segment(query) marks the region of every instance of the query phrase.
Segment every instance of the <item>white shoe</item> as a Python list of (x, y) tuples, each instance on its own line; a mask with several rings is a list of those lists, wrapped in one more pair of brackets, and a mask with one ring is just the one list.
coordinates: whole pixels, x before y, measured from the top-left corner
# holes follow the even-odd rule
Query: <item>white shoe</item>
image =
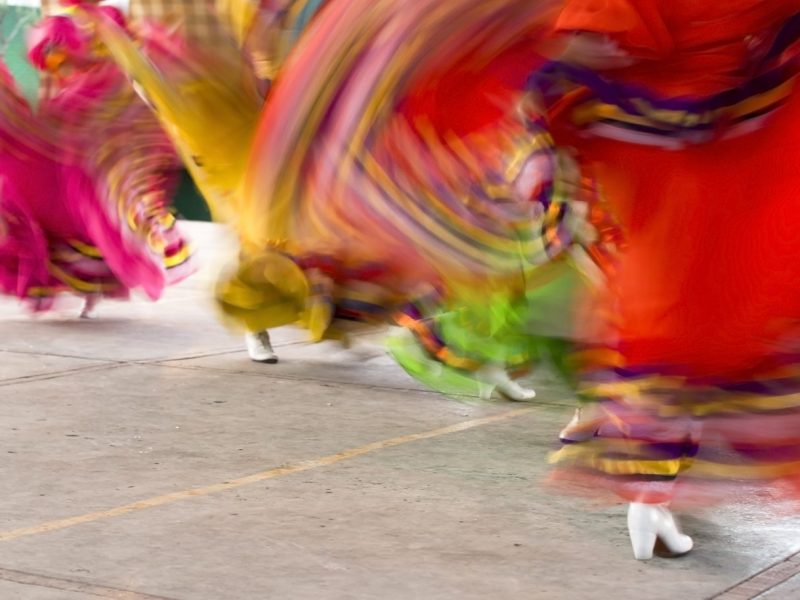
[(687, 553), (694, 547), (692, 538), (680, 532), (671, 513), (664, 505), (656, 504), (630, 503), (627, 519), (630, 538), (634, 555), (637, 560), (648, 560), (652, 558), (657, 539), (660, 539), (672, 555), (679, 556)]
[(245, 336), (246, 347), (250, 358), (255, 362), (274, 364), (278, 362), (278, 358), (271, 345), (268, 331), (264, 330), (256, 333), (252, 333), (248, 332)]
[(517, 401), (525, 401), (530, 400), (536, 397), (536, 392), (532, 389), (525, 388), (515, 381), (510, 378), (504, 367), (497, 365), (486, 365), (477, 371), (477, 375), (481, 383), (480, 396), (483, 400), (488, 400), (494, 390), (500, 393), (510, 400)]
[(577, 408), (570, 422), (563, 428), (559, 434), (559, 438), (562, 443), (576, 443), (586, 441), (593, 438), (596, 434), (600, 426), (601, 420), (597, 414), (597, 409), (588, 406), (583, 408)]
[(95, 309), (100, 300), (99, 296), (92, 294), (85, 296), (84, 304), (83, 308), (80, 314), (80, 319), (96, 319), (96, 314)]

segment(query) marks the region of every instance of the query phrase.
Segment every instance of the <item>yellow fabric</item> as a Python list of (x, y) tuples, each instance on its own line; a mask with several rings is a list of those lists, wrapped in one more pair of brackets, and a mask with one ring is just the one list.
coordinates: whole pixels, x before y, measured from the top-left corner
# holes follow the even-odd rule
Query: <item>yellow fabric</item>
[(253, 85), (248, 85), (248, 75), (236, 50), (219, 48), (201, 60), (190, 61), (177, 76), (161, 71), (143, 55), (138, 47), (123, 30), (105, 20), (99, 31), (112, 56), (134, 82), (137, 89), (155, 109), (157, 116), (181, 154), (187, 167), (215, 217), (230, 222), (240, 213), (241, 197), (239, 191), (252, 136), (255, 129), (261, 103)]
[(258, 8), (258, 2), (254, 0), (216, 0), (216, 11), (218, 15), (228, 26), (234, 35), (239, 46), (243, 46), (246, 40), (254, 21)]

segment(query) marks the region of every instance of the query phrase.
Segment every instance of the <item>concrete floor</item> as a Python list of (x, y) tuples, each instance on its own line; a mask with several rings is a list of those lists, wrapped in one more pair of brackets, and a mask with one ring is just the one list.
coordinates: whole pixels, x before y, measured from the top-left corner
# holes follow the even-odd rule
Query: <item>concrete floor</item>
[(766, 600), (800, 598), (800, 519), (767, 514), (758, 497), (743, 496), (724, 509), (683, 519), (685, 529), (695, 537), (696, 550), (686, 558), (638, 563), (631, 558), (622, 507), (592, 508), (580, 500), (558, 496), (543, 487), (546, 456), (571, 410), (569, 395), (544, 373), (534, 380), (540, 397), (531, 404), (461, 402), (424, 390), (394, 365), (372, 335), (356, 353), (328, 345), (307, 346), (300, 331), (287, 328), (273, 335), (282, 361), (274, 366), (250, 363), (239, 336), (218, 324), (207, 292), (226, 242), (211, 225), (193, 225), (206, 267), (197, 277), (170, 291), (160, 303), (100, 304), (98, 321), (78, 321), (76, 304), (34, 320), (9, 300), (0, 303), (0, 599), (73, 600), (90, 598), (204, 600), (275, 599), (547, 599), (551, 598), (672, 600), (760, 598)]

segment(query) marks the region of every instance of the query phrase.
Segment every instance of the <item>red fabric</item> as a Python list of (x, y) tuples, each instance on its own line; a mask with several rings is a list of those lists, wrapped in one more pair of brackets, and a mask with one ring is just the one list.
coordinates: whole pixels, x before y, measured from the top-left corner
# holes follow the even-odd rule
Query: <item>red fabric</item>
[[(790, 339), (797, 339), (800, 315), (800, 94), (796, 91), (788, 104), (770, 116), (763, 128), (741, 137), (694, 146), (675, 151), (603, 139), (577, 137), (566, 120), (567, 110), (553, 118), (556, 143), (576, 146), (586, 164), (591, 165), (629, 241), (606, 309), (616, 313), (624, 356), (630, 366), (663, 366), (675, 368), (684, 376), (745, 378), (759, 373)], [(667, 24), (676, 49), (662, 60), (648, 60), (645, 65), (609, 72), (609, 76), (636, 81), (662, 93), (707, 93), (742, 81), (746, 53), (744, 38), (774, 31), (784, 17), (800, 9), (799, 0), (735, 0), (729, 3), (700, 3), (689, 0), (578, 0), (569, 3), (561, 17), (560, 25), (608, 33), (628, 43), (635, 30), (639, 40), (654, 29), (650, 11), (658, 10), (657, 28)], [(620, 28), (621, 15), (625, 17), (632, 30)]]
[(424, 115), (439, 134), (453, 133), (462, 136), (477, 131), (498, 121), (512, 110), (529, 74), (545, 59), (536, 51), (541, 42), (541, 36), (517, 43), (497, 56), (484, 66), (479, 66), (472, 54), (466, 56), (455, 65), (450, 66), (444, 74), (437, 74), (418, 86), (412, 97), (406, 98), (402, 112), (413, 121)]
[(568, 0), (557, 22), (557, 29), (563, 32), (582, 30), (607, 35), (617, 41), (624, 50), (639, 60), (634, 66), (613, 71), (616, 78), (642, 84), (660, 93), (671, 95), (697, 95), (710, 94), (739, 85), (747, 76), (747, 62), (760, 35), (774, 28), (789, 16), (800, 11), (800, 0), (727, 0), (723, 2), (699, 2), (695, 0)]
[(618, 313), (626, 359), (630, 365), (674, 365), (687, 375), (746, 377), (764, 365), (794, 331), (795, 340), (800, 319), (800, 124), (800, 96), (796, 92), (790, 104), (773, 115), (765, 128), (742, 137), (674, 151), (602, 139), (573, 139), (568, 132), (556, 131), (558, 142), (576, 145), (587, 163), (592, 165), (627, 236), (628, 246), (614, 281), (616, 294), (609, 309)]

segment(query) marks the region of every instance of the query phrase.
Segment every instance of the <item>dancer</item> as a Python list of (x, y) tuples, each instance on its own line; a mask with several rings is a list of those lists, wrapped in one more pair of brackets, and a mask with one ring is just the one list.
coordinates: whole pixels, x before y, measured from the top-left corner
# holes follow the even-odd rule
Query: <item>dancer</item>
[[(132, 289), (141, 289), (152, 299), (158, 299), (165, 286), (185, 278), (193, 269), (188, 246), (180, 234), (166, 204), (177, 168), (176, 155), (144, 105), (131, 93), (122, 72), (98, 53), (97, 42), (68, 16), (45, 17), (29, 35), (29, 55), (33, 63), (53, 77), (54, 94), (41, 100), (36, 115), (18, 93), (10, 74), (2, 72), (2, 135), (5, 141), (0, 163), (2, 182), (0, 217), (5, 232), (0, 245), (0, 282), (4, 293), (20, 297), (35, 311), (49, 310), (60, 293), (70, 292), (86, 299), (81, 317), (90, 317), (97, 302), (102, 297), (126, 298)], [(114, 9), (101, 9), (122, 23), (122, 15)]]
[[(562, 59), (533, 67), (527, 136), (545, 131), (580, 170), (580, 181), (607, 201), (625, 242), (604, 268), (607, 284), (590, 298), (595, 316), (582, 324), (594, 345), (582, 352), (587, 384), (582, 392), (602, 398), (603, 419), (593, 439), (566, 447), (556, 457), (560, 477), (594, 476), (630, 501), (629, 526), (635, 558), (650, 558), (658, 536), (677, 555), (692, 549), (692, 539), (679, 532), (666, 501), (705, 502), (714, 494), (729, 495), (728, 480), (739, 477), (797, 500), (800, 410), (797, 404), (798, 294), (798, 178), (796, 62), (797, 3), (743, 0), (734, 7), (651, 0), (600, 3), (575, 0), (561, 10), (556, 27), (570, 34)], [(418, 266), (410, 280), (435, 282), (453, 307), (495, 302), (487, 290), (514, 299), (511, 263), (528, 276), (538, 270), (523, 268), (538, 253), (505, 226), (543, 222), (527, 211), (510, 218), (513, 199), (532, 197), (511, 165), (529, 165), (536, 152), (519, 152), (517, 129), (500, 127), (501, 119), (481, 139), (452, 137), (450, 146), (405, 128), (407, 114), (397, 101), (441, 78), (462, 58), (470, 65), (487, 65), (488, 54), (518, 67), (520, 58), (490, 45), (499, 38), (519, 40), (496, 20), (501, 15), (531, 25), (544, 5), (458, 2), (398, 7), (373, 1), (368, 6), (353, 2), (331, 4), (318, 28), (330, 35), (292, 56), (291, 69), (284, 72), (261, 123), (258, 142), (262, 144), (249, 185), (263, 204), (250, 223), (270, 240), (287, 240), (280, 250), (321, 246), (337, 257), (360, 251), (403, 275), (405, 264), (392, 264), (392, 255)], [(582, 233), (568, 226), (579, 220), (583, 186), (561, 205), (550, 190), (540, 204), (575, 212), (558, 233)], [(443, 70), (424, 71), (449, 41), (452, 59)], [(514, 253), (484, 241), (491, 235), (520, 244)], [(453, 230), (484, 242), (476, 254)], [(310, 86), (314, 69), (327, 73), (326, 84)], [(482, 187), (467, 165), (483, 167)], [(384, 33), (377, 49), (369, 45), (374, 30)], [(346, 47), (353, 62), (343, 62), (336, 49)], [(543, 236), (561, 246), (567, 236)], [(481, 222), (479, 208), (494, 217)], [(497, 169), (498, 156), (512, 159)], [(471, 198), (467, 209), (454, 199)], [(583, 214), (592, 223), (592, 203)], [(461, 46), (467, 37), (479, 47)], [(437, 153), (456, 146), (458, 154)]]
[[(381, 308), (431, 294), (438, 297), (435, 315), (471, 307), (514, 304), (543, 264), (577, 238), (592, 256), (591, 236), (604, 228), (585, 196), (607, 202), (624, 236), (624, 246), (605, 269), (608, 284), (586, 301), (595, 308), (581, 324), (593, 345), (581, 353), (586, 381), (582, 393), (600, 399), (597, 432), (590, 440), (565, 447), (555, 457), (561, 482), (575, 476), (601, 482), (631, 501), (629, 528), (636, 558), (649, 558), (658, 536), (677, 554), (691, 549), (692, 540), (679, 532), (665, 502), (702, 500), (723, 489), (728, 478), (742, 477), (797, 497), (800, 411), (797, 406), (798, 274), (798, 97), (793, 85), (796, 69), (797, 0), (738, 0), (725, 6), (687, 1), (631, 0), (549, 2), (462, 0), (398, 3), (387, 0), (333, 0), (319, 16), (313, 41), (300, 42), (272, 91), (252, 146), (242, 192), (241, 228), (253, 248), (226, 290), (228, 312), (254, 324), (275, 318), (279, 306), (286, 321), (303, 320), (320, 338), (329, 328), (337, 306), (352, 298), (369, 265), (377, 265), (367, 290)], [(515, 91), (520, 68), (533, 71), (523, 128), (504, 119), (512, 94), (499, 93), (490, 128), (474, 127), (463, 136), (440, 126), (465, 114), (443, 114), (435, 92), (457, 64), (478, 75), (494, 63), (500, 90)], [(567, 38), (561, 59), (544, 63), (525, 54), (544, 38), (537, 26), (549, 22), (548, 8), (563, 9), (554, 21)], [(572, 152), (582, 186), (558, 186), (560, 168)]]
[[(503, 201), (494, 195), (489, 177), (483, 190), (471, 189), (475, 176), (456, 154), (426, 155), (424, 143), (407, 125), (415, 119), (428, 116), (426, 96), (397, 107), (398, 118), (387, 124), (369, 97), (362, 97), (379, 72), (378, 63), (391, 60), (386, 54), (363, 66), (345, 44), (367, 49), (383, 27), (397, 17), (398, 6), (388, 2), (366, 7), (333, 3), (320, 14), (318, 35), (292, 55), (291, 68), (267, 104), (254, 157), (246, 224), (278, 252), (262, 253), (262, 259), (279, 261), (281, 250), (301, 259), (299, 263), (312, 291), (304, 303), (319, 308), (319, 322), (327, 332), (343, 305), (371, 305), (384, 315), (399, 314), (402, 324), (419, 335), (425, 326), (419, 302), (397, 311), (411, 298), (435, 299), (437, 315), (454, 306), (458, 315), (448, 322), (461, 324), (467, 356), (455, 357), (453, 336), (445, 353), (440, 349), (430, 355), (454, 368), (476, 374), (465, 379), (476, 382), (484, 394), (495, 387), (515, 399), (531, 399), (535, 394), (510, 379), (504, 368), (528, 361), (529, 352), (513, 342), (514, 311), (492, 321), (485, 297), (467, 300), (476, 282), (492, 282), (495, 255), (503, 262), (496, 280), (515, 279), (516, 288), (535, 258), (547, 255), (542, 248), (521, 259), (519, 248), (537, 244), (519, 230), (533, 229), (536, 221), (522, 202), (519, 215), (504, 214)], [(346, 145), (351, 157), (376, 156), (380, 177), (392, 178), (384, 157), (424, 157), (444, 172), (448, 165), (464, 173), (462, 181), (451, 173), (446, 185), (458, 185), (449, 196), (436, 198), (434, 178), (440, 175), (409, 159), (400, 168), (408, 176), (407, 189), (380, 189), (380, 184), (363, 177), (344, 181), (347, 163), (338, 162), (337, 152)], [(242, 268), (235, 286), (228, 287), (226, 309), (242, 318), (256, 318), (260, 308), (252, 303), (252, 289), (261, 289), (267, 299), (278, 292), (281, 282), (261, 278), (262, 269)], [(395, 218), (411, 221), (432, 208), (465, 230), (461, 247), (454, 248), (451, 232), (398, 223)], [(490, 104), (500, 96), (512, 107), (504, 79), (499, 80), (505, 85), (483, 90), (485, 98), (476, 97), (487, 111), (478, 118), (502, 123), (502, 113)], [(364, 131), (378, 131), (376, 148), (361, 149), (342, 134), (359, 126), (345, 120), (359, 117)], [(336, 18), (361, 19), (362, 12), (369, 27), (347, 31), (335, 24), (341, 39), (334, 39), (329, 29)], [(325, 270), (304, 268), (303, 254), (321, 254), (327, 262)], [(386, 192), (398, 206), (396, 215), (371, 208), (384, 202), (379, 196)], [(495, 241), (499, 246), (493, 255), (468, 246), (473, 235), (476, 246)], [(371, 280), (345, 275), (366, 266), (376, 273)], [(320, 123), (316, 106), (324, 106), (333, 99), (328, 122)], [(388, 87), (387, 107), (401, 98), (400, 92)], [(494, 309), (504, 306), (506, 292), (498, 291)], [(371, 171), (365, 164), (353, 165), (352, 175)], [(479, 130), (479, 122), (460, 132), (463, 138)], [(516, 92), (521, 88), (526, 69), (518, 69)], [(274, 172), (281, 159), (289, 167), (283, 173)], [(256, 164), (261, 156), (270, 156), (275, 162)], [(329, 80), (322, 77), (323, 71), (336, 73)], [(405, 61), (412, 62), (400, 52), (398, 62)], [(371, 294), (365, 304), (362, 288)], [(470, 209), (464, 200), (474, 195)], [(402, 148), (404, 141), (419, 147)], [(305, 176), (297, 178), (298, 167)], [(441, 271), (448, 272), (446, 283)]]
[[(279, 72), (290, 51), (319, 10), (326, 4), (327, 0), (266, 0), (259, 2), (248, 0), (218, 0), (217, 11), (234, 33), (238, 43), (249, 55), (261, 95), (266, 102), (272, 82)], [(253, 332), (248, 331), (245, 335), (246, 346), (251, 360), (270, 364), (278, 363), (278, 357), (272, 347), (268, 328)]]
[(749, 487), (771, 487), (775, 498), (796, 501), (800, 492), (800, 413), (797, 351), (800, 346), (800, 237), (794, 233), (800, 223), (800, 95), (797, 90), (800, 5), (796, 0), (743, 0), (726, 4), (670, 0), (567, 1), (556, 25), (568, 41), (561, 58), (538, 69), (530, 79), (531, 101), (547, 108), (555, 143), (575, 149), (582, 170), (599, 182), (627, 240), (603, 295), (592, 298), (598, 316), (586, 324), (604, 332), (605, 343), (583, 352), (584, 393), (596, 400), (590, 425), (578, 419), (561, 435), (585, 440), (565, 446), (553, 456), (557, 482), (611, 489), (629, 502), (628, 527), (635, 559), (650, 559), (658, 538), (676, 555), (690, 551), (694, 542), (678, 530), (668, 503), (690, 506), (743, 493)]
[[(243, 265), (259, 245), (246, 231), (241, 190), (251, 143), (260, 111), (269, 93), (271, 82), (294, 40), (324, 2), (256, 2), (232, 0), (219, 2), (220, 9), (249, 60), (242, 60), (242, 53), (234, 46), (220, 45), (212, 49), (204, 49), (187, 43), (177, 31), (171, 31), (152, 22), (140, 24), (139, 35), (144, 42), (139, 48), (134, 45), (122, 29), (86, 3), (81, 7), (86, 17), (95, 20), (119, 63), (132, 76), (136, 90), (152, 107), (181, 154), (198, 188), (207, 202), (215, 219), (230, 224), (238, 234)], [(271, 345), (268, 329), (297, 321), (296, 311), (271, 297), (267, 302), (278, 301), (270, 318), (237, 320), (246, 329), (245, 342), (250, 358), (257, 362), (276, 363), (278, 358)]]
[[(385, 323), (420, 282), (435, 282), (439, 277), (428, 267), (426, 276), (418, 277), (411, 261), (401, 265), (402, 245), (408, 246), (408, 240), (390, 242), (388, 236), (380, 257), (371, 256), (372, 250), (343, 236), (344, 231), (320, 232), (316, 227), (312, 237), (293, 248), (280, 249), (282, 236), (266, 221), (259, 199), (270, 192), (248, 191), (245, 166), (259, 151), (252, 144), (263, 99), (256, 90), (262, 86), (254, 83), (253, 70), (242, 64), (238, 55), (219, 48), (212, 54), (166, 42), (173, 52), (171, 60), (152, 52), (146, 60), (108, 23), (101, 25), (113, 52), (144, 91), (185, 155), (191, 159), (190, 169), (216, 215), (233, 223), (240, 236), (242, 250), (238, 274), (220, 285), (219, 297), (222, 309), (252, 332), (246, 339), (252, 356), (269, 354), (267, 328), (300, 321), (310, 329), (314, 338), (341, 339), (345, 334), (338, 325), (343, 318)], [(280, 69), (288, 38), (291, 45), (310, 14), (326, 3), (299, 2), (286, 11), (263, 10), (250, 13), (250, 21), (234, 17), (239, 38), (252, 56), (274, 56), (267, 64)], [(484, 369), (520, 399), (534, 395), (511, 382), (500, 364)], [(276, 31), (264, 41), (251, 32)], [(226, 5), (227, 12), (238, 14), (232, 7), (241, 9), (243, 5), (231, 2)], [(271, 40), (282, 40), (283, 46), (270, 48)], [(517, 241), (507, 243), (512, 254), (516, 253)], [(268, 222), (286, 222), (285, 213)], [(269, 112), (273, 91), (269, 92), (265, 112)], [(294, 246), (294, 234), (290, 235), (289, 244)]]

